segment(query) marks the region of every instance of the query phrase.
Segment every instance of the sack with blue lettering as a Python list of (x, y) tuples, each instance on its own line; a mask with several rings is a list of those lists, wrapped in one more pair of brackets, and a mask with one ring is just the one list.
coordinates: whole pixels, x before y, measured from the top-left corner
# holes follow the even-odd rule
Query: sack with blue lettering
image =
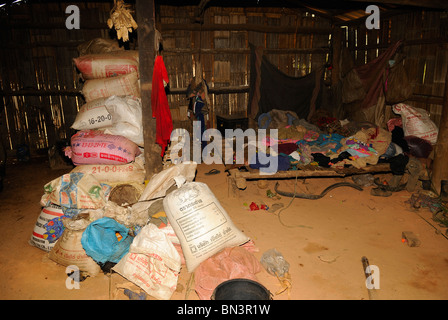
[(72, 218), (76, 217), (81, 212), (86, 209), (99, 209), (104, 207), (107, 202), (107, 198), (111, 189), (110, 185), (99, 182), (96, 178), (89, 174), (85, 174), (81, 172), (72, 172), (55, 179), (45, 185), (44, 188), (45, 193), (41, 198), (40, 202), (42, 206), (47, 206), (52, 203), (61, 207), (65, 217)]

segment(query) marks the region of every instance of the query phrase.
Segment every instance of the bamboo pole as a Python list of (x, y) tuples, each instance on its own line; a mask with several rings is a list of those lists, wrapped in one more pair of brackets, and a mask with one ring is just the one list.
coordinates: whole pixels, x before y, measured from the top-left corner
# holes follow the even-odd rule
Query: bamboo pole
[(52, 89), (47, 90), (45, 89), (23, 89), (19, 90), (12, 90), (0, 91), (0, 96), (8, 97), (11, 96), (36, 96), (40, 97), (45, 96), (82, 96), (82, 92), (80, 90), (76, 89), (60, 89), (62, 90)]
[(334, 26), (334, 31), (332, 35), (332, 60), (331, 83), (335, 88), (339, 81), (340, 77), (340, 58), (341, 54), (342, 34), (342, 30), (339, 26)]
[[(448, 68), (447, 71), (445, 81), (445, 86), (444, 99), (443, 103), (438, 135), (437, 143), (435, 147), (435, 156), (433, 164), (432, 175), (432, 184), (438, 193), (440, 194), (441, 190), (441, 180), (448, 180), (448, 160), (447, 162), (448, 154)], [(448, 49), (448, 45), (445, 45), (445, 48)]]
[[(161, 24), (161, 28), (165, 31), (174, 31), (178, 30), (187, 31), (251, 31), (265, 33), (288, 33), (295, 34), (293, 33), (310, 34), (327, 34), (331, 33), (331, 28), (300, 27), (299, 28), (287, 26), (282, 27), (280, 26), (271, 26), (251, 24), (193, 24), (173, 23), (171, 24)], [(66, 29), (65, 24), (57, 23), (42, 23), (12, 22), (9, 26), (14, 29), (52, 29), (50, 30), (59, 29)], [(91, 29), (96, 30), (107, 29), (107, 26), (102, 23), (93, 22), (95, 23), (84, 23), (81, 25), (81, 29)], [(4, 27), (6, 23), (0, 21), (0, 26)]]

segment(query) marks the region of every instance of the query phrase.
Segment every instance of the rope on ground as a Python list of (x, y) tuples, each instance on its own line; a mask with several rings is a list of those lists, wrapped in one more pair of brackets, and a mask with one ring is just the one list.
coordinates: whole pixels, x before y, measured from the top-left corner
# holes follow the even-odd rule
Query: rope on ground
[(290, 228), (300, 227), (303, 228), (311, 228), (312, 230), (312, 227), (304, 225), (295, 225), (291, 226), (287, 225), (282, 221), (281, 217), (281, 213), (289, 207), (292, 203), (295, 198), (296, 194), (296, 190), (298, 178), (298, 175), (296, 175), (294, 187), (294, 192), (293, 196), (290, 201), (288, 205), (280, 210), (278, 213), (278, 218), (280, 223), (284, 226)]

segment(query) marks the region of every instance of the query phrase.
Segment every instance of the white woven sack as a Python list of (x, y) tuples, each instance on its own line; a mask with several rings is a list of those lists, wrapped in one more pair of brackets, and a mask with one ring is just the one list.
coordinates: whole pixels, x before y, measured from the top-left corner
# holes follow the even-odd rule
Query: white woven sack
[(226, 211), (206, 184), (199, 182), (191, 182), (185, 184), (178, 189), (168, 194), (165, 198), (163, 204), (168, 219), (179, 239), (186, 262), (188, 272), (193, 272), (199, 264), (213, 255), (226, 248), (241, 245), (250, 239), (245, 235), (234, 225)]

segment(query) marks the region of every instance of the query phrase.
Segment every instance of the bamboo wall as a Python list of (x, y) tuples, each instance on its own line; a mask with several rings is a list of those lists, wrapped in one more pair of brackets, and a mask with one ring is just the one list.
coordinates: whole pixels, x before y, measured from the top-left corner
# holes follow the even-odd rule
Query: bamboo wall
[[(210, 88), (210, 118), (213, 127), (216, 114), (246, 114), (248, 102), (250, 71), (250, 43), (264, 48), (265, 55), (282, 71), (291, 76), (302, 76), (331, 61), (331, 35), (332, 25), (330, 20), (301, 9), (283, 8), (246, 8), (214, 7), (206, 8), (202, 25), (195, 22), (195, 7), (185, 6), (178, 7), (161, 5), (156, 8), (156, 27), (163, 35), (164, 59), (170, 79), (170, 89), (169, 102), (175, 126), (190, 129), (192, 123), (187, 117), (187, 106), (186, 89), (195, 72), (196, 64), (201, 63), (204, 77)], [(0, 126), (2, 142), (11, 150), (16, 150), (20, 144), (26, 144), (36, 152), (44, 151), (58, 140), (69, 139), (74, 132), (70, 128), (83, 101), (77, 73), (71, 60), (78, 55), (76, 47), (83, 42), (99, 37), (108, 38), (115, 35), (107, 27), (106, 21), (114, 1), (106, 2), (74, 2), (81, 10), (81, 30), (68, 30), (65, 26), (65, 4), (59, 2), (29, 3), (13, 6), (7, 11), (0, 11), (0, 24), (5, 32), (1, 33), (2, 40), (0, 68), (2, 97), (0, 107)], [(408, 104), (429, 110), (434, 121), (439, 123), (447, 64), (447, 53), (440, 39), (447, 39), (446, 13), (423, 11), (383, 16), (380, 30), (365, 30), (364, 19), (344, 25), (345, 44), (350, 50), (357, 66), (373, 59), (391, 44), (398, 40), (406, 40), (403, 51), (406, 55), (409, 74), (415, 85), (414, 95)], [(131, 35), (131, 41), (125, 45), (131, 49), (138, 49), (135, 35)], [(327, 85), (331, 75), (326, 71)]]
[[(216, 115), (240, 114), (245, 116), (247, 111), (250, 73), (250, 43), (265, 48), (265, 53), (269, 60), (285, 73), (292, 76), (302, 76), (325, 64), (328, 58), (329, 48), (330, 23), (328, 19), (318, 17), (304, 10), (277, 8), (228, 8), (212, 7), (207, 9), (204, 16), (203, 30), (199, 26), (193, 30), (179, 30), (179, 25), (189, 25), (194, 17), (194, 7), (180, 7), (162, 6), (158, 19), (163, 37), (164, 51), (164, 59), (170, 78), (172, 92), (183, 92), (179, 94), (174, 94), (169, 97), (170, 106), (176, 126), (186, 128), (191, 124), (186, 115), (188, 102), (184, 93), (192, 77), (198, 63), (202, 64), (203, 76), (210, 88), (211, 96), (210, 114), (211, 126), (215, 127), (214, 119)], [(307, 28), (306, 33), (300, 28)], [(317, 33), (313, 33), (314, 27)]]
[(68, 30), (65, 25), (66, 18), (65, 9), (68, 4), (57, 2), (55, 3), (36, 3), (13, 5), (6, 10), (0, 10), (0, 22), (3, 31), (1, 35), (2, 40), (0, 68), (2, 97), (0, 105), (0, 125), (1, 141), (8, 150), (14, 151), (22, 144), (27, 144), (32, 152), (44, 151), (58, 141), (69, 138), (74, 133), (70, 128), (80, 107), (83, 103), (82, 97), (79, 93), (79, 85), (78, 76), (71, 59), (78, 56), (77, 46), (86, 41), (99, 37), (110, 37), (106, 24), (111, 7), (110, 3), (71, 3), (80, 7), (81, 29)]
[(434, 122), (439, 126), (441, 117), (448, 58), (448, 53), (446, 45), (448, 37), (448, 13), (436, 11), (416, 11), (386, 16), (381, 19), (380, 30), (367, 30), (363, 19), (357, 23), (347, 25), (343, 27), (345, 44), (349, 49), (356, 65), (362, 65), (375, 58), (391, 45), (403, 39), (403, 45), (400, 52), (405, 56), (405, 67), (414, 88), (412, 97), (405, 103), (415, 107), (428, 110)]
[[(155, 16), (164, 40), (164, 60), (169, 74), (171, 91), (169, 101), (175, 126), (190, 129), (192, 123), (186, 116), (188, 101), (185, 94), (190, 80), (195, 74), (195, 66), (201, 62), (203, 74), (210, 88), (210, 125), (214, 126), (215, 116), (219, 114), (245, 114), (247, 110), (250, 72), (249, 43), (266, 48), (265, 52), (271, 61), (287, 74), (295, 76), (308, 74), (312, 69), (325, 63), (329, 52), (329, 21), (304, 11), (281, 8), (224, 8), (212, 7), (205, 10), (204, 25), (208, 25), (208, 30), (201, 30), (198, 23), (193, 24), (195, 7), (160, 6)], [(74, 132), (69, 128), (83, 103), (78, 76), (71, 60), (78, 55), (76, 48), (79, 44), (97, 37), (109, 38), (112, 34), (105, 24), (113, 3), (109, 2), (72, 3), (80, 8), (81, 30), (68, 30), (65, 26), (65, 8), (68, 4), (58, 3), (24, 4), (13, 6), (6, 12), (0, 12), (2, 19), (1, 25), (8, 30), (2, 51), (1, 71), (2, 109), (1, 120), (2, 140), (10, 150), (15, 150), (21, 144), (28, 144), (32, 150), (44, 150), (59, 140), (69, 139)], [(131, 49), (138, 49), (136, 38), (127, 44)], [(309, 27), (305, 33), (300, 27)], [(313, 33), (314, 28), (319, 29), (317, 34)]]

